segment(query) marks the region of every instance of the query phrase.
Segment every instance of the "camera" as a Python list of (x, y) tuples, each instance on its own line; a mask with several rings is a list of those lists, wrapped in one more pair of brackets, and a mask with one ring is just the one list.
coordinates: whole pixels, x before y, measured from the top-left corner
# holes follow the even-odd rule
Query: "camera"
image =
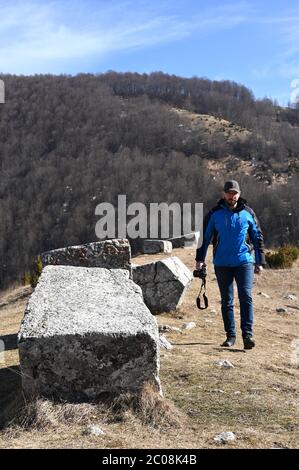
[(203, 279), (207, 276), (207, 272), (206, 267), (201, 268), (203, 269), (198, 270), (194, 270), (193, 272), (193, 276), (196, 277)]

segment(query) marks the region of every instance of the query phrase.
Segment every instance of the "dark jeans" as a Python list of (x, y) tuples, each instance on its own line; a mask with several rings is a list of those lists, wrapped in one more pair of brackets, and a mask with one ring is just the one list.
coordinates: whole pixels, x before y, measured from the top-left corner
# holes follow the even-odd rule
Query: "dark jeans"
[(233, 281), (236, 280), (240, 305), (241, 327), (242, 335), (253, 334), (253, 306), (252, 295), (253, 275), (254, 267), (252, 263), (248, 263), (235, 267), (225, 267), (215, 266), (215, 272), (221, 296), (221, 307), (224, 326), (226, 332), (228, 336), (236, 336), (236, 332), (234, 314), (234, 290)]

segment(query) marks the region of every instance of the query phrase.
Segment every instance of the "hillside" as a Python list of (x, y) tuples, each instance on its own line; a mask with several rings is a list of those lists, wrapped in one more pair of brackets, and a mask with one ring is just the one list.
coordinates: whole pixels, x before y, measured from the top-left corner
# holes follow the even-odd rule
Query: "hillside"
[[(244, 351), (239, 331), (235, 349), (228, 349), (218, 347), (224, 338), (220, 307), (220, 299), (209, 252), (208, 263), (208, 293), (210, 304), (206, 312), (197, 310), (195, 300), (199, 287), (199, 279), (194, 279), (180, 308), (176, 312), (164, 313), (156, 317), (159, 325), (182, 327), (183, 323), (193, 321), (197, 324), (195, 328), (178, 333), (163, 333), (174, 346), (171, 351), (161, 349), (161, 380), (166, 403), (158, 408), (155, 428), (151, 419), (148, 424), (127, 407), (115, 414), (104, 410), (99, 414), (86, 408), (63, 407), (56, 411), (46, 404), (40, 407), (34, 426), (24, 429), (12, 426), (0, 431), (0, 448), (183, 448), (211, 448), (218, 447), (213, 438), (225, 430), (235, 432), (236, 440), (222, 446), (229, 448), (297, 448), (299, 443), (298, 410), (299, 387), (298, 351), (299, 301), (285, 298), (286, 294), (292, 294), (299, 298), (299, 262), (295, 262), (293, 269), (279, 270), (266, 270), (260, 277), (256, 276), (254, 287), (256, 347), (250, 351)], [(0, 404), (2, 425), (6, 415), (14, 416), (21, 398), (18, 354), (16, 348), (16, 336), (30, 290), (29, 286), (2, 292), (0, 306), (0, 334), (7, 346), (5, 362), (0, 365)], [(192, 271), (195, 253), (193, 249), (175, 249), (172, 254), (179, 257)], [(99, 437), (82, 435), (89, 423), (97, 424), (106, 434)], [(134, 258), (134, 263), (139, 264), (162, 258), (167, 255), (145, 255)], [(228, 359), (234, 365), (233, 369), (223, 369), (215, 365), (215, 361)], [(277, 313), (275, 308), (285, 306), (289, 312), (283, 314)], [(158, 414), (168, 409), (164, 421)], [(258, 293), (265, 292), (269, 298)]]
[[(244, 175), (252, 177), (265, 183), (273, 188), (280, 185), (286, 185), (293, 177), (295, 172), (299, 170), (299, 156), (278, 161), (271, 157), (268, 161), (262, 159), (258, 161), (255, 156), (248, 155), (247, 159), (239, 155), (239, 146), (250, 146), (250, 141), (255, 135), (254, 131), (240, 126), (232, 122), (222, 118), (207, 114), (199, 114), (182, 109), (173, 108), (173, 112), (178, 114), (182, 122), (178, 125), (183, 128), (187, 139), (191, 137), (200, 141), (208, 147), (225, 146), (231, 147), (232, 154), (225, 154), (220, 158), (213, 158), (212, 152), (207, 151), (206, 157), (208, 158), (207, 167), (211, 173), (218, 179), (224, 174), (230, 175), (237, 172)], [(280, 123), (275, 121), (272, 125), (279, 132)], [(290, 123), (286, 125), (291, 131), (292, 127)], [(271, 141), (266, 141), (267, 146), (271, 146)], [(260, 139), (264, 137), (260, 134), (256, 134)]]
[(259, 215), (267, 246), (277, 246), (283, 243), (296, 243), (299, 239), (297, 192), (299, 180), (299, 109), (281, 108), (269, 100), (255, 100), (252, 93), (242, 85), (227, 81), (214, 81), (199, 78), (187, 79), (160, 73), (144, 74), (120, 74), (109, 72), (101, 75), (84, 74), (73, 76), (38, 75), (27, 77), (0, 74), (5, 83), (6, 97), (5, 103), (0, 105), (0, 162), (1, 168), (0, 191), (0, 289), (5, 289), (13, 283), (20, 283), (25, 272), (31, 269), (36, 255), (51, 249), (95, 241), (96, 205), (102, 202), (111, 202), (116, 208), (118, 194), (126, 194), (128, 206), (131, 202), (204, 203), (205, 211), (215, 203), (224, 180), (233, 177), (240, 180), (243, 195)]

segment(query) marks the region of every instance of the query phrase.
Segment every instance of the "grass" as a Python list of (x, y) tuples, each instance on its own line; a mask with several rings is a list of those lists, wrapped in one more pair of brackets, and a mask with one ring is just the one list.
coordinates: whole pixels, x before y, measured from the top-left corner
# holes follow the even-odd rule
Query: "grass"
[[(205, 311), (196, 310), (195, 300), (199, 286), (198, 280), (194, 279), (182, 304), (176, 312), (164, 313), (156, 317), (159, 324), (181, 327), (184, 322), (195, 321), (197, 326), (180, 334), (176, 332), (164, 333), (174, 346), (171, 351), (161, 350), (161, 364), (160, 377), (164, 395), (163, 399), (148, 385), (137, 398), (127, 394), (102, 405), (55, 403), (39, 399), (32, 403), (25, 404), (22, 397), (17, 355), (13, 336), (18, 330), (27, 298), (22, 297), (22, 288), (3, 295), (0, 302), (1, 333), (11, 348), (6, 354), (6, 367), (0, 368), (0, 399), (2, 422), (6, 421), (6, 425), (0, 433), (0, 448), (70, 448), (208, 448), (219, 447), (212, 438), (224, 431), (233, 431), (237, 439), (225, 446), (233, 448), (265, 448), (278, 447), (297, 448), (299, 443), (299, 386), (299, 358), (294, 357), (293, 341), (298, 339), (299, 314), (296, 302), (288, 300), (288, 314), (278, 315), (275, 307), (284, 305), (284, 293), (295, 293), (298, 297), (299, 265), (296, 260), (292, 269), (277, 270), (267, 270), (259, 277), (255, 278), (254, 290), (256, 347), (250, 351), (244, 351), (239, 331), (236, 344), (232, 350), (219, 347), (224, 337), (220, 308), (218, 289), (209, 258), (208, 269), (208, 292), (210, 307)], [(178, 249), (173, 251), (192, 271), (194, 251), (190, 249)], [(85, 436), (84, 431), (88, 424), (99, 425), (106, 434), (100, 437)], [(214, 363), (221, 359), (228, 359), (236, 367), (226, 370), (219, 368)], [(167, 257), (163, 254), (155, 256), (150, 255), (135, 258), (133, 262), (140, 263)], [(261, 291), (266, 292), (270, 298), (259, 295)], [(236, 318), (238, 318), (238, 307), (236, 302)]]

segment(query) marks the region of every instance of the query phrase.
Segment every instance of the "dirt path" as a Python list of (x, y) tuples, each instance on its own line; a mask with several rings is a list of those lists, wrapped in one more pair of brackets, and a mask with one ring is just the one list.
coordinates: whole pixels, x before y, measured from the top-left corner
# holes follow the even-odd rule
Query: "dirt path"
[[(224, 431), (233, 431), (237, 440), (225, 446), (237, 448), (264, 448), (281, 447), (294, 448), (299, 446), (299, 301), (284, 298), (284, 294), (295, 294), (299, 299), (299, 261), (290, 270), (266, 270), (261, 277), (256, 276), (254, 285), (255, 329), (256, 347), (250, 351), (244, 351), (240, 331), (234, 349), (227, 349), (219, 347), (225, 336), (220, 311), (220, 299), (210, 255), (208, 261), (208, 293), (210, 304), (206, 312), (196, 309), (195, 300), (199, 287), (199, 279), (194, 279), (179, 309), (175, 312), (165, 313), (156, 317), (159, 324), (181, 327), (184, 322), (195, 321), (196, 328), (179, 333), (169, 333), (165, 334), (174, 347), (171, 351), (161, 350), (161, 380), (164, 394), (184, 415), (188, 424), (182, 428), (154, 429), (143, 425), (131, 416), (121, 423), (105, 424), (106, 436), (98, 438), (82, 436), (82, 426), (64, 426), (39, 432), (35, 430), (12, 433), (0, 431), (0, 447), (47, 447), (160, 448), (187, 448), (218, 447), (212, 438)], [(5, 293), (0, 297), (0, 337), (6, 344), (5, 363), (0, 364), (0, 402), (2, 415), (20, 394), (20, 379), (16, 346), (16, 336), (30, 290), (27, 286)], [(195, 249), (175, 249), (172, 254), (178, 257), (193, 271)], [(142, 255), (132, 260), (138, 264), (167, 257), (167, 255)], [(226, 359), (233, 363), (234, 368), (225, 370), (214, 364), (221, 359)], [(276, 313), (276, 307), (287, 307), (288, 312), (284, 314)], [(236, 320), (239, 326), (239, 309), (237, 299), (235, 305)], [(258, 293), (265, 292), (269, 299)]]

